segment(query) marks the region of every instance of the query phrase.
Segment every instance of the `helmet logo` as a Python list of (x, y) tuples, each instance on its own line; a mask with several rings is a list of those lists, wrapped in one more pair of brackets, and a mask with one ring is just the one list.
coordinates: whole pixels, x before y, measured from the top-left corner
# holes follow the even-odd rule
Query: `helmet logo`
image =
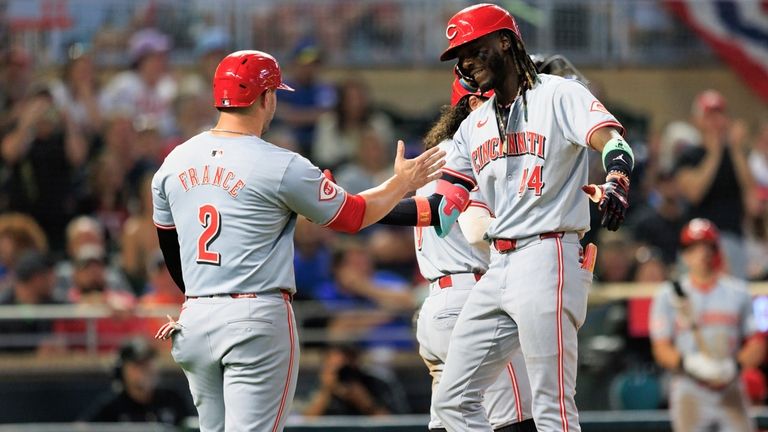
[(453, 40), (451, 39), (455, 38), (458, 33), (457, 25), (455, 24), (451, 24), (447, 26), (445, 34), (448, 40)]
[(230, 100), (227, 98), (223, 98), (221, 104), (226, 107), (226, 106), (230, 106)]

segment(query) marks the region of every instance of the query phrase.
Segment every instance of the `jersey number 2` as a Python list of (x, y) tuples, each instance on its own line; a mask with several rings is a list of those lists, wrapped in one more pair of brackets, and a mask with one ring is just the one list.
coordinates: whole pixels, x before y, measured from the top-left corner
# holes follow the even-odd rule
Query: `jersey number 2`
[(518, 192), (518, 195), (521, 196), (525, 193), (526, 189), (533, 190), (536, 197), (541, 195), (544, 184), (542, 177), (542, 165), (535, 165), (529, 174), (529, 168), (524, 168)]
[(221, 232), (221, 219), (220, 214), (214, 206), (209, 204), (205, 204), (199, 208), (198, 217), (200, 223), (204, 229), (198, 239), (198, 250), (196, 262), (199, 264), (209, 264), (218, 266), (221, 262), (221, 258), (219, 253), (208, 250), (212, 243), (217, 239)]

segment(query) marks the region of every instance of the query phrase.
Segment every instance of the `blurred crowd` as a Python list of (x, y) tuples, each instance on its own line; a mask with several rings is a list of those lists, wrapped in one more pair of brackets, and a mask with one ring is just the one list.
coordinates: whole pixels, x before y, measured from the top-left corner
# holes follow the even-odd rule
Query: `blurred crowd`
[[(177, 145), (214, 125), (217, 116), (210, 100), (210, 82), (216, 65), (234, 46), (227, 32), (211, 30), (196, 40), (194, 65), (181, 68), (168, 60), (175, 39), (153, 27), (137, 24), (116, 47), (128, 66), (120, 70), (102, 69), (94, 59), (94, 45), (71, 44), (61, 70), (39, 69), (33, 55), (12, 44), (0, 53), (0, 305), (66, 304), (102, 305), (112, 312), (111, 317), (97, 320), (99, 351), (113, 351), (126, 336), (154, 334), (157, 320), (133, 318), (135, 306), (176, 306), (185, 301), (166, 270), (152, 220), (150, 178), (165, 156)], [(729, 102), (717, 90), (705, 90), (691, 101), (690, 117), (670, 122), (660, 131), (651, 130), (648, 116), (622, 106), (619, 95), (606, 95), (596, 82), (591, 89), (626, 127), (637, 158), (627, 224), (615, 234), (600, 229), (597, 215), (587, 239), (598, 244), (597, 282), (659, 282), (677, 274), (679, 229), (692, 217), (707, 217), (721, 229), (729, 273), (751, 280), (768, 280), (768, 124), (750, 125), (729, 115)], [(337, 234), (300, 218), (295, 236), (297, 301), (311, 301), (315, 312), (304, 324), (303, 342), (310, 347), (333, 341), (313, 399), (307, 402), (306, 414), (404, 412), (407, 408), (395, 406), (397, 386), (390, 381), (369, 377), (358, 370), (359, 349), (383, 352), (414, 349), (410, 317), (424, 295), (425, 282), (416, 269), (412, 229), (372, 227), (353, 237)], [(332, 169), (339, 184), (355, 194), (390, 177), (396, 138), (426, 132), (435, 111), (415, 125), (376, 105), (367, 82), (353, 74), (336, 83), (322, 80), (326, 53), (334, 51), (332, 34), (321, 40), (268, 35), (293, 41), (283, 66), (294, 93), (281, 92), (275, 120), (264, 139), (307, 156), (319, 167)], [(84, 349), (85, 320), (63, 319), (50, 322), (0, 320), (0, 352), (35, 351), (42, 354)], [(355, 386), (339, 386), (346, 381), (364, 381), (372, 388), (385, 382), (391, 390), (372, 392), (387, 400), (373, 400)], [(596, 152), (591, 159), (595, 183), (605, 175)], [(420, 151), (417, 136), (411, 136), (411, 154)], [(272, 25), (257, 28), (293, 28), (289, 26)]]

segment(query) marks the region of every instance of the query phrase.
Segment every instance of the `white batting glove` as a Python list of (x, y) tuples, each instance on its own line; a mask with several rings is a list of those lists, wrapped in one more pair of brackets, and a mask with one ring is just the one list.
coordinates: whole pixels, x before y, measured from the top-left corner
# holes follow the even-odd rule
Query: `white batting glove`
[(682, 362), (682, 367), (684, 371), (694, 378), (704, 382), (714, 384), (722, 381), (724, 372), (722, 363), (702, 353), (698, 353), (698, 352), (684, 356)]
[(719, 386), (725, 386), (729, 384), (736, 379), (738, 373), (738, 369), (736, 363), (733, 359), (723, 359), (718, 361), (720, 372), (718, 378), (712, 384)]
[(155, 336), (155, 339), (167, 340), (171, 337), (174, 332), (182, 329), (182, 326), (169, 315), (166, 315), (169, 321), (159, 328)]

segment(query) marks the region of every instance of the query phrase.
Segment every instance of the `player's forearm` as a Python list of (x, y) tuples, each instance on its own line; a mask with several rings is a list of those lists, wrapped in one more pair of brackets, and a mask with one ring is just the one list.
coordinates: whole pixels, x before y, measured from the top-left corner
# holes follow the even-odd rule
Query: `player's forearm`
[(362, 192), (359, 195), (365, 199), (365, 211), (361, 225), (361, 229), (379, 221), (392, 210), (409, 190), (407, 183), (403, 181), (396, 176), (395, 175), (380, 185)]
[(176, 229), (163, 229), (157, 228), (158, 237), (161, 251), (165, 261), (166, 266), (172, 278), (182, 292), (185, 292), (185, 285), (183, 280), (181, 263), (180, 250), (178, 240), (178, 235)]
[(652, 341), (652, 351), (655, 361), (661, 366), (666, 369), (674, 371), (680, 368), (682, 354), (674, 347), (670, 341), (663, 340)]
[(747, 341), (737, 355), (737, 360), (742, 368), (752, 368), (760, 366), (766, 354), (766, 342), (764, 338), (756, 335), (747, 340)]

